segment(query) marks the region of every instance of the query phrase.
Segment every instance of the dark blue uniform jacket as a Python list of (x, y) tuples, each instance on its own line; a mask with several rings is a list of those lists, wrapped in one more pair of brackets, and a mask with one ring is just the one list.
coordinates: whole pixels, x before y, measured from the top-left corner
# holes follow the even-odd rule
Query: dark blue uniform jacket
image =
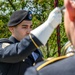
[[(0, 75), (24, 75), (25, 72), (28, 67), (32, 66), (34, 62), (37, 62), (42, 60), (42, 56), (41, 52), (37, 49), (36, 48), (30, 39), (29, 36), (28, 36), (22, 40), (20, 42), (15, 39), (15, 38), (11, 36), (9, 39), (1, 39), (0, 42)], [(42, 45), (39, 40), (32, 35), (32, 37), (37, 44), (38, 46)], [(37, 58), (35, 59), (34, 60), (35, 55), (33, 57), (32, 52), (34, 51), (34, 53), (33, 54), (36, 54)]]
[(45, 62), (43, 62), (36, 64), (36, 66), (28, 68), (28, 69), (25, 73), (24, 75), (75, 75), (75, 55), (73, 56), (72, 56), (68, 58), (62, 59), (54, 62), (48, 65), (47, 65), (38, 71), (36, 70), (39, 66), (43, 64)]

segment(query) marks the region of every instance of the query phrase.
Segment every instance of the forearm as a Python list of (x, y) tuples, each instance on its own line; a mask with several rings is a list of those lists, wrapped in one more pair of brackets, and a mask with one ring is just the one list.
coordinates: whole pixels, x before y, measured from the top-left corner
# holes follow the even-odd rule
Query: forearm
[[(29, 36), (25, 38), (19, 43), (13, 44), (11, 44), (8, 46), (4, 48), (0, 49), (0, 62), (14, 63), (21, 61), (30, 55), (36, 48), (32, 41), (31, 40)], [(41, 46), (42, 45), (38, 39), (33, 36), (32, 37), (38, 46)], [(1, 46), (1, 45), (0, 44), (0, 46)]]

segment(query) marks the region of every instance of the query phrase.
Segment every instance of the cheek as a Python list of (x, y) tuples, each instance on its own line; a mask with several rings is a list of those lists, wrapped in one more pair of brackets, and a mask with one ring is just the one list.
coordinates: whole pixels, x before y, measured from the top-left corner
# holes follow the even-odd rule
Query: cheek
[(26, 34), (26, 30), (21, 30), (20, 33), (22, 35)]
[(67, 4), (68, 6), (69, 0), (64, 0), (64, 5), (66, 8)]
[(24, 35), (24, 31), (21, 29), (17, 29), (16, 32), (17, 35), (21, 37)]

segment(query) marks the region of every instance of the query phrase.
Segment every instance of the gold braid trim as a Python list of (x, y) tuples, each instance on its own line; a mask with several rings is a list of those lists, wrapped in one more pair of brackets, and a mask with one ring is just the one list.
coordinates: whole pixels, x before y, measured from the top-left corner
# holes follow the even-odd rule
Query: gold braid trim
[(38, 46), (32, 38), (32, 37), (29, 33), (29, 36), (31, 40), (35, 46), (37, 49), (38, 47)]
[(71, 55), (67, 55), (54, 58), (50, 60), (49, 60), (38, 67), (37, 68), (36, 70), (38, 71), (49, 64), (50, 64), (56, 61), (67, 58), (74, 55), (74, 53), (69, 54)]
[(73, 44), (69, 43), (64, 47), (65, 52), (66, 51), (68, 47), (72, 45)]

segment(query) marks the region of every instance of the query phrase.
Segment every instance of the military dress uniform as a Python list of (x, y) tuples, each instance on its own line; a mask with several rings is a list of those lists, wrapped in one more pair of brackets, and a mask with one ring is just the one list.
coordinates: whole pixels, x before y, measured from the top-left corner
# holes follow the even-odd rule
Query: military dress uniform
[(40, 66), (41, 64), (36, 65), (35, 67), (32, 67), (28, 69), (24, 75), (75, 75), (75, 65), (74, 67), (75, 63), (75, 54), (74, 56), (67, 58), (57, 61), (56, 61), (53, 63), (46, 65), (46, 66), (39, 70), (37, 70), (38, 65)]
[[(24, 75), (25, 70), (29, 67), (33, 65), (34, 62), (42, 61), (42, 55), (40, 51), (38, 50), (40, 49), (36, 49), (36, 47), (34, 45), (31, 41), (29, 37), (25, 38), (22, 40), (20, 41), (22, 42), (20, 42), (13, 37), (12, 36), (8, 39), (1, 39), (0, 42), (0, 75)], [(37, 57), (38, 58), (34, 59), (35, 55), (33, 58), (33, 55), (35, 53)], [(36, 41), (37, 39), (33, 36)], [(34, 53), (32, 52), (34, 51)], [(38, 43), (39, 45), (39, 42)], [(41, 46), (41, 43), (40, 44)]]
[(23, 75), (75, 75), (75, 51), (73, 47), (70, 42), (67, 42), (66, 46), (64, 48), (66, 49), (66, 53), (68, 54), (62, 56), (50, 59), (39, 63), (33, 67), (28, 68), (25, 74)]
[[(34, 35), (30, 34), (29, 35), (20, 41), (19, 41), (12, 36), (8, 38), (10, 39), (4, 38), (6, 39), (0, 39), (0, 75), (24, 75), (24, 73), (28, 67), (33, 66), (34, 62), (36, 64), (38, 62), (42, 61), (43, 59), (42, 53), (41, 52), (36, 46), (37, 43), (38, 46), (41, 46), (42, 44)], [(9, 28), (11, 26), (15, 26), (22, 22), (24, 20), (26, 20), (31, 21), (32, 19), (32, 15), (31, 11), (19, 10), (17, 11), (15, 11), (10, 18), (9, 22), (8, 23)], [(35, 40), (36, 44), (34, 45), (34, 42)]]
[[(60, 24), (62, 20), (62, 16), (60, 8), (59, 9), (58, 7), (54, 9), (51, 13), (46, 21), (35, 29), (31, 31), (29, 35), (28, 36), (24, 38), (19, 42), (14, 38), (12, 36), (8, 39), (1, 39), (0, 42), (0, 75), (24, 75), (26, 70), (26, 68), (30, 67), (30, 65), (31, 67), (34, 61), (36, 62), (37, 60), (37, 63), (39, 59), (40, 61), (42, 57), (41, 58), (41, 54), (37, 48), (42, 45), (45, 45), (46, 44), (54, 29)], [(30, 11), (20, 10), (21, 11), (16, 11), (12, 14), (8, 23), (8, 27), (19, 25), (23, 20), (31, 20), (32, 18), (31, 12)]]

